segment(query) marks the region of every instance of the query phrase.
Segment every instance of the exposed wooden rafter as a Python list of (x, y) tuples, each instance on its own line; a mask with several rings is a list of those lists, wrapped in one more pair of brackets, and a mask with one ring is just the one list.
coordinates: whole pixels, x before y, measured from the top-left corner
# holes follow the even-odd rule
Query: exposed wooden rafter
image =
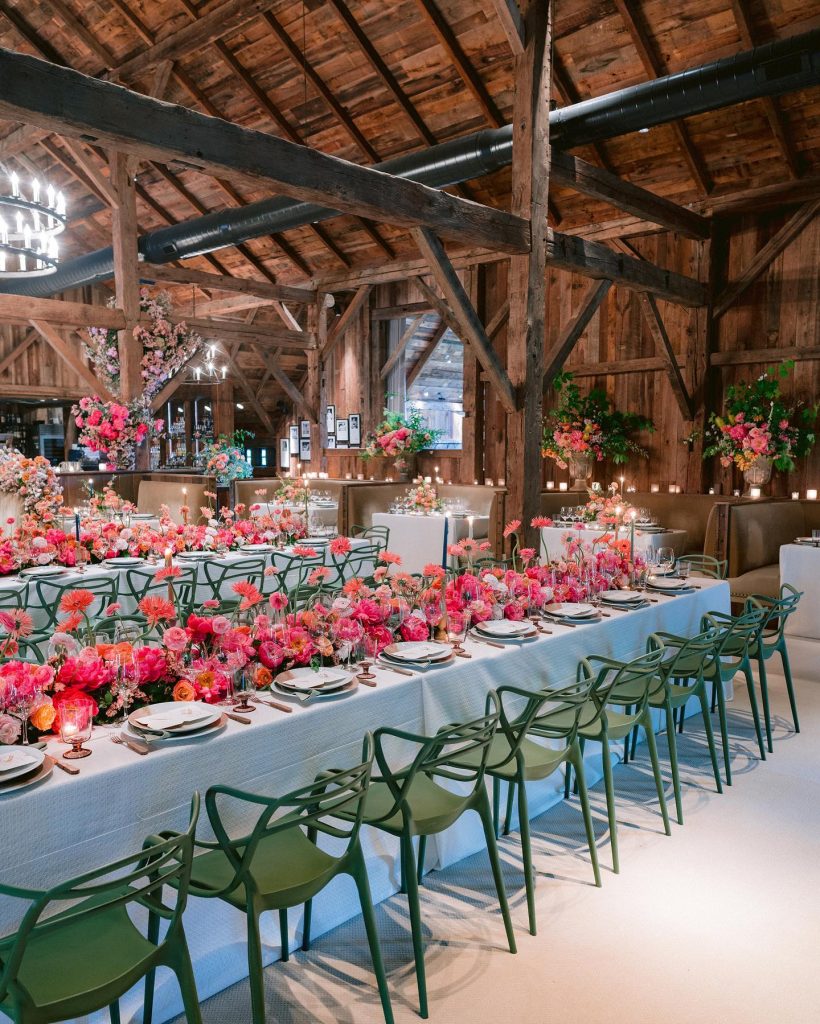
[(407, 372), (406, 385), (407, 390), (413, 386), (431, 357), (443, 336), (446, 332), (448, 325), (443, 318), (442, 318), (431, 336), (427, 341), (424, 348), (419, 354), (414, 363)]
[(104, 401), (115, 401), (114, 397), (104, 384), (97, 378), (85, 362), (77, 353), (48, 322), (31, 319), (30, 324), (35, 329), (73, 373), (83, 381), (93, 394), (98, 394)]
[(681, 415), (685, 421), (692, 421), (695, 409), (678, 364), (677, 356), (673, 348), (654, 296), (642, 293), (639, 297), (643, 314), (659, 355), (665, 364), (668, 379)]
[(399, 339), (395, 347), (382, 367), (380, 371), (380, 377), (385, 380), (404, 354), (407, 346), (414, 336), (424, 317), (424, 313), (411, 320)]
[(371, 289), (371, 285), (361, 285), (351, 299), (349, 304), (333, 326), (328, 332), (326, 343), (320, 351), (320, 361), (327, 358), (368, 299)]
[(206, 290), (219, 290), (248, 295), (271, 301), (283, 301), (299, 304), (308, 304), (314, 301), (316, 293), (313, 289), (295, 287), (228, 275), (219, 275), (200, 271), (186, 266), (176, 267), (166, 264), (158, 265), (146, 263), (140, 263), (140, 278), (145, 281), (195, 285)]
[(576, 313), (564, 326), (558, 338), (546, 356), (544, 363), (543, 382), (544, 388), (550, 387), (554, 378), (560, 371), (572, 351), (612, 286), (612, 280), (603, 279), (598, 281), (591, 281)]

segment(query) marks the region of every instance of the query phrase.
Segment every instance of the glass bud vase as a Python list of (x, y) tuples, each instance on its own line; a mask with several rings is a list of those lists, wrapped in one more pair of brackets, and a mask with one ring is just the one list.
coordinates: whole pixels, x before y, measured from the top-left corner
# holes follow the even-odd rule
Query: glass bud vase
[(570, 489), (574, 491), (580, 490), (585, 491), (588, 486), (588, 482), (592, 475), (593, 457), (591, 453), (587, 452), (572, 453), (567, 460), (569, 472), (572, 478), (572, 483)]
[(748, 495), (752, 486), (763, 487), (770, 481), (772, 472), (773, 461), (770, 457), (762, 456), (758, 456), (754, 461), (749, 468), (744, 471), (744, 478), (746, 485), (746, 494)]

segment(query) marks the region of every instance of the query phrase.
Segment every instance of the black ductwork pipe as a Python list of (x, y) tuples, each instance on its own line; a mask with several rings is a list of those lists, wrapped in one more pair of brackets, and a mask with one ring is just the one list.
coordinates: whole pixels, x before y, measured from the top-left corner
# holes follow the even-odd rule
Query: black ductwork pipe
[[(550, 115), (550, 139), (555, 146), (566, 150), (598, 139), (609, 138), (764, 96), (771, 96), (820, 85), (820, 28), (695, 68), (555, 110)], [(164, 263), (199, 255), (266, 235), (277, 233), (340, 215), (336, 210), (277, 196), (235, 209), (228, 209), (148, 233), (139, 239), (139, 251), (147, 263)], [(489, 129), (376, 165), (378, 170), (440, 188), (489, 174), (512, 162), (512, 126)], [(108, 247), (67, 262), (46, 278), (0, 280), (0, 291), (41, 297), (110, 278), (113, 273), (113, 253)], [(144, 276), (150, 280), (150, 268)]]

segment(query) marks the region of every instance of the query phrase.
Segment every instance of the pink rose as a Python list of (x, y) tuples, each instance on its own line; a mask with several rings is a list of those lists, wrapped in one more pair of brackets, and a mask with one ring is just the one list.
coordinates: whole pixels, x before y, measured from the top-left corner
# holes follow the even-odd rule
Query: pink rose
[(188, 641), (188, 635), (185, 629), (175, 626), (165, 630), (162, 637), (164, 645), (170, 650), (178, 653), (182, 651), (186, 648)]
[(264, 641), (259, 644), (257, 654), (262, 665), (269, 669), (274, 670), (280, 666), (284, 659), (284, 653), (283, 649), (279, 644), (272, 641)]
[(224, 635), (230, 630), (230, 621), (226, 616), (218, 615), (213, 618), (212, 623), (212, 627), (214, 635)]
[(21, 733), (21, 722), (16, 718), (7, 714), (0, 714), (0, 743), (7, 745), (12, 745), (16, 743)]

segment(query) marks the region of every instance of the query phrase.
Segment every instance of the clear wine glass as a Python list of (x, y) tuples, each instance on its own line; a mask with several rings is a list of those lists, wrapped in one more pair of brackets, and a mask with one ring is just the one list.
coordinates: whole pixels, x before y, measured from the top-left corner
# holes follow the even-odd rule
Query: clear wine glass
[(673, 547), (659, 547), (657, 552), (658, 558), (658, 567), (660, 571), (673, 573), (675, 566), (675, 552)]

